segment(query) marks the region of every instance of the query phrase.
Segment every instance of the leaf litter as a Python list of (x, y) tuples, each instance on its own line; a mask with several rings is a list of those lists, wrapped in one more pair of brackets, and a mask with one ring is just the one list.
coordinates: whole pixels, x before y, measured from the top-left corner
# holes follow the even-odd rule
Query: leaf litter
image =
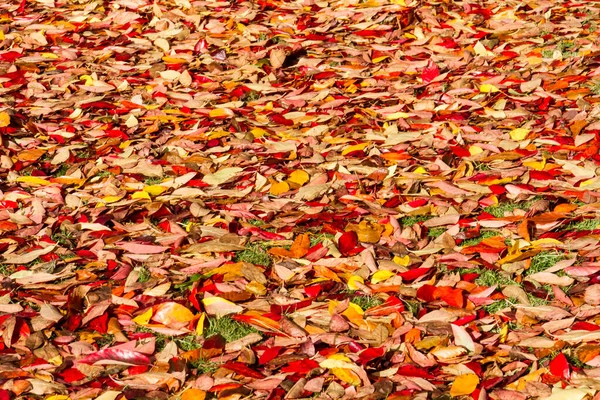
[(598, 397), (600, 357), (600, 294), (598, 173), (599, 150), (598, 5), (593, 3), (380, 1), (232, 2), (122, 0), (103, 2), (9, 1), (0, 5), (0, 264), (0, 398), (88, 399), (320, 398), (327, 399), (526, 398), (575, 399)]

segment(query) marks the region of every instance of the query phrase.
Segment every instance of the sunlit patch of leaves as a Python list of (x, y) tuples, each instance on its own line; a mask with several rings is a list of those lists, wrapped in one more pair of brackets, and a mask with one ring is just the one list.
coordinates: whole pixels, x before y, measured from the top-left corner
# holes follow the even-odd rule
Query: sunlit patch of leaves
[(528, 275), (544, 271), (553, 266), (557, 263), (565, 258), (564, 255), (556, 251), (544, 251), (537, 254), (531, 258), (531, 262), (529, 268), (526, 272), (527, 276)]
[(383, 300), (374, 296), (365, 295), (361, 296), (356, 296), (351, 298), (351, 302), (359, 306), (364, 311), (377, 306), (383, 303)]
[(208, 325), (205, 329), (203, 335), (207, 338), (219, 334), (229, 343), (240, 339), (252, 333), (257, 333), (257, 330), (249, 325), (235, 320), (227, 316), (219, 318), (208, 318)]
[(271, 263), (271, 258), (263, 246), (255, 244), (250, 244), (252, 245), (247, 246), (245, 250), (238, 252), (235, 257), (235, 262), (246, 262), (258, 265), (265, 266), (269, 266)]

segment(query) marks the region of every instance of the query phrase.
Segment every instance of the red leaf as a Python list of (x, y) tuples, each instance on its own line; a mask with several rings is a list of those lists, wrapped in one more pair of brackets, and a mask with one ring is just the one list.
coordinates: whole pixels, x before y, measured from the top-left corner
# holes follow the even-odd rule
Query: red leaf
[(417, 289), (417, 298), (418, 298), (426, 302), (430, 302), (435, 300), (434, 294), (436, 290), (436, 287), (428, 284), (426, 284)]
[(88, 376), (82, 373), (82, 372), (75, 368), (69, 368), (59, 373), (62, 379), (68, 383), (73, 383), (71, 382), (79, 381), (87, 377)]
[(292, 120), (288, 119), (283, 116), (279, 114), (272, 114), (271, 116), (270, 114), (270, 119), (274, 122), (280, 125), (291, 126), (295, 125), (294, 124), (294, 122)]
[(278, 346), (274, 347), (272, 347), (265, 350), (261, 356), (259, 358), (259, 364), (264, 364), (276, 358), (279, 354), (282, 347)]
[(470, 157), (471, 155), (469, 151), (460, 146), (449, 146), (451, 151), (458, 157)]
[(317, 297), (320, 293), (322, 289), (322, 287), (320, 284), (316, 284), (304, 288), (305, 293), (310, 297)]
[(359, 359), (362, 364), (365, 364), (377, 358), (382, 357), (385, 353), (386, 351), (384, 347), (380, 347), (376, 348), (368, 348), (363, 351), (359, 354)]
[(575, 323), (574, 323), (570, 330), (578, 330), (595, 331), (600, 330), (600, 326), (597, 325), (589, 322), (583, 321), (579, 321)]
[(411, 281), (420, 277), (426, 274), (432, 270), (429, 268), (418, 268), (404, 272), (397, 274), (399, 275), (406, 281)]
[(313, 360), (309, 359), (305, 359), (303, 360), (295, 361), (290, 363), (286, 366), (281, 368), (281, 373), (293, 373), (306, 374), (312, 370), (319, 367), (319, 364)]
[(358, 244), (358, 237), (356, 231), (351, 231), (343, 233), (339, 240), (338, 246), (340, 251), (343, 255), (348, 256), (355, 249)]
[(436, 77), (440, 75), (439, 69), (438, 68), (436, 64), (430, 59), (427, 66), (424, 68), (422, 74), (421, 72), (421, 77), (424, 82), (428, 83), (435, 79)]
[(570, 366), (568, 361), (566, 357), (563, 353), (561, 353), (553, 359), (549, 364), (549, 369), (552, 374), (556, 376), (560, 377), (564, 379), (569, 379), (570, 375)]
[(104, 314), (96, 318), (95, 318), (89, 322), (89, 327), (94, 330), (98, 332), (103, 334), (107, 333), (108, 326), (109, 314), (108, 313), (104, 313)]

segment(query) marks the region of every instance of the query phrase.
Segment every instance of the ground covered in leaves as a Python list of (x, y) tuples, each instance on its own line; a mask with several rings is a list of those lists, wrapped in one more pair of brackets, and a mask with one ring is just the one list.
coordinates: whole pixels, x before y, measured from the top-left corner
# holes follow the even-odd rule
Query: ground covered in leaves
[(580, 400), (594, 397), (600, 388), (600, 205), (599, 198), (600, 63), (598, 2), (513, 1), (311, 0), (286, 1), (11, 0), (0, 5), (0, 399), (294, 399), (525, 399)]

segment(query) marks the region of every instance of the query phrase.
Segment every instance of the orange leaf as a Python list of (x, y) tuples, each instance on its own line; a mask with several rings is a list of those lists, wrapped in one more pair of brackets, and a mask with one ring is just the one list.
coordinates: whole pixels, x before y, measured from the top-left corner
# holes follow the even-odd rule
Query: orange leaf
[(152, 320), (161, 324), (166, 325), (186, 323), (194, 319), (194, 315), (189, 309), (184, 306), (174, 302), (166, 302), (160, 304), (156, 306), (154, 315), (152, 316)]
[(6, 127), (10, 125), (10, 115), (6, 112), (0, 112), (0, 127)]
[(293, 254), (294, 258), (300, 258), (306, 255), (310, 246), (310, 240), (308, 234), (300, 234), (294, 241), (290, 249), (291, 253)]
[(28, 150), (22, 151), (18, 153), (17, 158), (21, 161), (34, 161), (38, 159), (43, 156), (46, 152), (46, 150), (40, 149), (31, 149), (33, 150)]
[(443, 300), (449, 305), (453, 307), (464, 308), (464, 302), (463, 291), (459, 289), (455, 289), (447, 286), (441, 286), (436, 288), (434, 294), (434, 298)]
[(455, 397), (464, 395), (468, 395), (474, 392), (477, 387), (479, 383), (479, 377), (475, 374), (466, 374), (457, 376), (452, 385), (450, 392), (451, 396)]
[(268, 250), (269, 254), (275, 255), (283, 257), (293, 257), (293, 253), (288, 250), (280, 247), (275, 247), (277, 248), (272, 248)]
[(568, 213), (577, 209), (579, 207), (575, 204), (568, 203), (564, 203), (556, 206), (553, 211), (559, 213)]
[(530, 229), (530, 222), (528, 219), (524, 219), (522, 223), (519, 224), (517, 231), (520, 236), (529, 243), (531, 240), (529, 231)]
[(206, 392), (202, 390), (198, 389), (189, 389), (187, 390), (181, 394), (181, 400), (204, 400), (206, 396)]

